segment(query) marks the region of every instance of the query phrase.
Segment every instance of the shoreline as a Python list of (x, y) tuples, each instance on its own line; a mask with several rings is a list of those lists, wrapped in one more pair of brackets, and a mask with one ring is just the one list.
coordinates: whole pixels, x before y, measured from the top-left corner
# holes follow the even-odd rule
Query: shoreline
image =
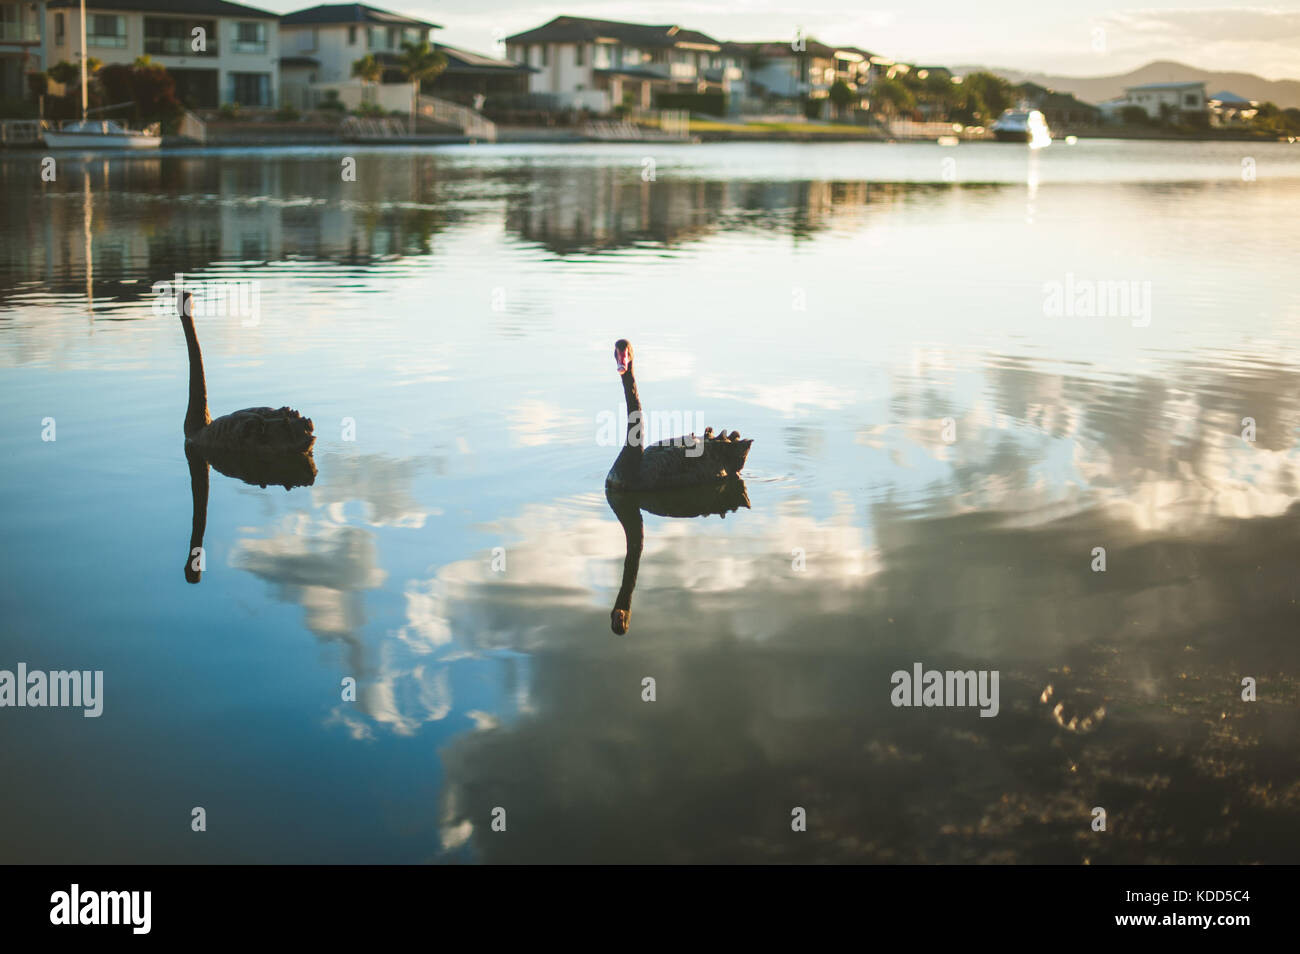
[[(239, 148), (272, 149), (296, 146), (327, 146), (394, 147), (457, 145), (617, 144), (654, 146), (702, 143), (936, 143), (935, 137), (893, 138), (877, 129), (864, 129), (861, 133), (840, 131), (764, 130), (746, 131), (706, 129), (691, 133), (689, 139), (641, 139), (611, 140), (591, 138), (576, 130), (547, 127), (502, 127), (495, 142), (485, 142), (475, 137), (455, 134), (400, 136), (389, 139), (364, 140), (346, 139), (322, 127), (300, 129), (279, 129), (210, 135), (205, 143), (182, 137), (164, 136), (162, 148), (170, 150)], [(1083, 139), (1098, 139), (1196, 143), (1213, 142), (1290, 142), (1288, 138), (1241, 132), (1212, 134), (1183, 134), (1157, 130), (1106, 129), (1073, 130), (1066, 128), (1053, 134), (1053, 142), (1063, 142), (1068, 135)], [(31, 152), (50, 148), (42, 143), (16, 143), (0, 146), (0, 151)], [(997, 142), (991, 137), (959, 138), (962, 145)], [(147, 155), (149, 151), (127, 150), (130, 154)]]

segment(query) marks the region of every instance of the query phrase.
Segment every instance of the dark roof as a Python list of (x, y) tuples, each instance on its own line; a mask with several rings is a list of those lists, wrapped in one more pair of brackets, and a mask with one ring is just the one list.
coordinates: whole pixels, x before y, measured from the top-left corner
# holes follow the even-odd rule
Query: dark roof
[(385, 26), (442, 29), (439, 25), (362, 4), (351, 3), (347, 4), (326, 4), (300, 10), (284, 15), (280, 20), (285, 25), (346, 25), (363, 24)]
[(822, 58), (831, 58), (837, 49), (852, 50), (848, 47), (832, 47), (810, 38), (804, 40), (804, 50), (795, 52), (790, 41), (756, 42), (744, 42), (728, 43), (726, 47), (747, 56), (762, 59), (777, 59), (802, 56), (812, 56)]
[(1144, 84), (1125, 88), (1126, 92), (1136, 90), (1180, 89), (1187, 89), (1205, 86), (1204, 81), (1181, 81), (1179, 82), (1153, 83)]
[(599, 38), (610, 38), (639, 47), (671, 47), (680, 42), (720, 46), (718, 41), (698, 31), (686, 30), (674, 25), (647, 25), (569, 16), (558, 16), (540, 27), (508, 37), (507, 41), (513, 43), (563, 43), (592, 42)]
[(484, 74), (499, 75), (507, 73), (531, 73), (540, 71), (528, 65), (505, 59), (499, 59), (442, 44), (434, 43), (434, 48), (444, 54), (447, 60), (446, 74)]
[[(279, 14), (225, 0), (184, 0), (183, 4), (178, 4), (178, 0), (86, 0), (87, 11), (110, 10), (129, 12), (160, 13), (235, 17), (247, 19), (281, 19)], [(79, 7), (79, 0), (50, 0), (46, 6), (52, 8)]]
[(602, 69), (598, 68), (594, 70), (595, 73), (608, 76), (622, 76), (640, 79), (667, 81), (667, 77), (660, 73), (641, 68), (623, 67), (619, 68)]

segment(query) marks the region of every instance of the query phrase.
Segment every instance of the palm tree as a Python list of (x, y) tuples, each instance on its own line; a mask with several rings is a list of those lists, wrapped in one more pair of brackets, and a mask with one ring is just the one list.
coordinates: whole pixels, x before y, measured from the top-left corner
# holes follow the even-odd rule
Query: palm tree
[(432, 79), (439, 75), (447, 66), (446, 57), (441, 52), (434, 49), (427, 39), (418, 44), (402, 43), (403, 52), (399, 59), (399, 66), (405, 76), (412, 84), (412, 93), (410, 119), (410, 132), (414, 135), (417, 105), (420, 86), (423, 81)]
[(383, 66), (373, 54), (368, 54), (353, 62), (351, 68), (351, 76), (360, 78), (366, 84), (378, 84), (382, 78)]

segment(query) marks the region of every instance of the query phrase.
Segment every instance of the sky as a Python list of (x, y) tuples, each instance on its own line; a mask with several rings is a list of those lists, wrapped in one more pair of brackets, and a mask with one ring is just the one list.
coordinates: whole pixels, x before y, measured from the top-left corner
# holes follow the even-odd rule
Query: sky
[[(767, 40), (793, 37), (797, 30), (826, 42), (859, 46), (895, 59), (925, 65), (984, 65), (1063, 75), (1088, 76), (1123, 73), (1156, 59), (1172, 59), (1208, 70), (1252, 72), (1271, 79), (1300, 78), (1300, 0), (1280, 0), (1261, 6), (1224, 4), (1223, 0), (1154, 2), (1126, 8), (1104, 0), (933, 0), (924, 3), (875, 5), (873, 0), (552, 0), (381, 0), (370, 4), (441, 24), (438, 41), (490, 54), (499, 38), (540, 25), (561, 14), (650, 23), (674, 23), (708, 33), (718, 39)], [(308, 0), (245, 0), (248, 4), (283, 13), (314, 5)]]

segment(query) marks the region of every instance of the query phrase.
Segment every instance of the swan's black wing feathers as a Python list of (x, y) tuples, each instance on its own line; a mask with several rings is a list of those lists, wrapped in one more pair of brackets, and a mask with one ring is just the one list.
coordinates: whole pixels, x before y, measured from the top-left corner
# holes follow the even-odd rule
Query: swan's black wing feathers
[(229, 450), (249, 454), (282, 454), (305, 453), (311, 449), (315, 440), (312, 421), (291, 408), (256, 407), (240, 410), (213, 420), (193, 437), (193, 443), (202, 450)]
[(699, 437), (693, 434), (659, 442), (646, 447), (642, 456), (638, 486), (642, 489), (666, 489), (692, 486), (720, 481), (736, 476), (744, 465), (753, 440), (724, 437)]

